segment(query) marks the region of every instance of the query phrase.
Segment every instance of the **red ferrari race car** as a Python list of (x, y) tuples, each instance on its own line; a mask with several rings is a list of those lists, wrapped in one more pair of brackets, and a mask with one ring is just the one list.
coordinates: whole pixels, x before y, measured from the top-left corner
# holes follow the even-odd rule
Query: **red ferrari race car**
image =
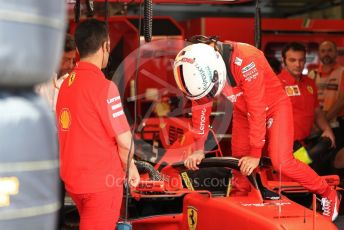
[(241, 194), (231, 191), (231, 170), (238, 170), (238, 159), (230, 157), (211, 157), (203, 160), (200, 165), (201, 169), (197, 172), (186, 171), (182, 163), (177, 163), (166, 166), (163, 170), (164, 174), (158, 172), (148, 165), (143, 166), (143, 162), (138, 162), (139, 169), (148, 173), (151, 180), (142, 181), (139, 187), (130, 194), (128, 209), (128, 219), (132, 224), (134, 229), (166, 229), (170, 230), (179, 229), (251, 229), (253, 226), (258, 229), (338, 229), (335, 225), (316, 211), (316, 206), (311, 210), (295, 202), (283, 195), (283, 191), (300, 193), (301, 186), (291, 183), (279, 186), (280, 190), (272, 190), (272, 187), (265, 187), (266, 183), (261, 176), (265, 169), (261, 170), (253, 175), (249, 176), (251, 191), (246, 194)]
[[(258, 229), (337, 229), (336, 225), (320, 214), (320, 208), (315, 196), (295, 182), (277, 180), (278, 176), (272, 169), (268, 158), (263, 158), (259, 169), (253, 174), (248, 177), (251, 189), (247, 194), (240, 193), (231, 187), (231, 176), (233, 170), (238, 170), (238, 159), (230, 157), (223, 157), (215, 136), (210, 132), (205, 148), (206, 158), (201, 162), (199, 171), (190, 171), (185, 168), (182, 161), (188, 148), (187, 134), (180, 131), (173, 143), (168, 149), (157, 149), (154, 143), (151, 153), (142, 154), (138, 150), (138, 159), (144, 159), (135, 161), (142, 176), (141, 182), (137, 188), (130, 191), (127, 204), (123, 206), (122, 215), (135, 229), (144, 230), (165, 229), (169, 230), (186, 229), (250, 229), (254, 227)], [(326, 181), (335, 187), (339, 184), (339, 178), (335, 176), (327, 176)], [(150, 135), (155, 132), (151, 130), (140, 135)], [(159, 135), (163, 137), (164, 130), (160, 128)], [(162, 146), (167, 144), (161, 140)], [(153, 163), (147, 161), (154, 159)]]
[[(136, 143), (136, 164), (141, 175), (141, 181), (138, 187), (129, 191), (124, 197), (122, 208), (122, 221), (131, 223), (134, 230), (176, 230), (183, 229), (198, 230), (207, 229), (258, 229), (337, 229), (336, 225), (321, 215), (320, 205), (315, 196), (298, 184), (284, 179), (278, 181), (279, 176), (272, 168), (268, 158), (263, 158), (259, 168), (256, 172), (248, 177), (250, 184), (250, 193), (241, 193), (232, 188), (232, 170), (238, 170), (238, 159), (230, 157), (223, 157), (219, 144), (213, 132), (209, 132), (205, 147), (206, 158), (200, 163), (200, 170), (196, 171), (188, 170), (182, 165), (191, 142), (187, 131), (187, 126), (181, 125), (184, 121), (179, 118), (168, 118), (168, 122), (146, 121), (145, 126), (142, 130)], [(77, 211), (71, 202), (67, 203), (65, 210), (65, 229), (75, 229), (78, 225)], [(334, 187), (338, 186), (340, 179), (336, 176), (326, 176), (326, 181)]]

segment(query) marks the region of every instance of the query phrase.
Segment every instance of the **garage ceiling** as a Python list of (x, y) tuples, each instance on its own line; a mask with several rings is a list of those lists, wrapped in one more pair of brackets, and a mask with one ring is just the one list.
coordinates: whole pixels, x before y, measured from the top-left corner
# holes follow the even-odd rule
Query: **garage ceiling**
[[(155, 4), (153, 8), (154, 10), (154, 15), (170, 15), (177, 19), (182, 20), (186, 18), (192, 18), (209, 16), (250, 17), (254, 14), (255, 10), (256, 0), (246, 1), (239, 4), (227, 4), (223, 5), (213, 4), (182, 4), (184, 5), (176, 4)], [(261, 13), (263, 17), (272, 18), (282, 18), (295, 16), (309, 12), (323, 10), (337, 6), (344, 6), (344, 0), (260, 0)]]
[[(153, 0), (153, 16), (171, 16), (177, 20), (183, 20), (202, 17), (253, 17), (256, 9), (256, 0)], [(296, 17), (303, 14), (311, 12), (324, 11), (329, 8), (338, 7), (339, 9), (339, 15), (344, 15), (344, 0), (260, 0), (261, 14), (263, 18), (279, 18)], [(138, 15), (139, 9), (139, 3), (145, 0), (108, 0), (110, 7), (115, 13), (113, 14)], [(100, 12), (104, 10), (104, 0), (93, 0), (96, 10), (100, 11)], [(70, 12), (72, 9), (76, 0), (66, 0), (69, 4)], [(82, 3), (88, 0), (80, 0)]]

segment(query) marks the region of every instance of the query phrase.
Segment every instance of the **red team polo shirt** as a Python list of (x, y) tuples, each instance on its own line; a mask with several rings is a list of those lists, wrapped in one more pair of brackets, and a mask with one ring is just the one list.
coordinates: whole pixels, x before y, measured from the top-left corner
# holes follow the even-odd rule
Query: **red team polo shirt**
[(281, 80), (284, 85), (285, 90), (290, 99), (292, 103), (293, 110), (294, 128), (294, 140), (302, 140), (309, 136), (314, 122), (314, 114), (315, 110), (319, 105), (317, 97), (317, 90), (314, 81), (306, 76), (301, 77), (300, 81), (298, 81), (284, 68), (278, 76)]
[(124, 175), (121, 162), (119, 156), (115, 137), (122, 133), (130, 130), (127, 120), (124, 114), (121, 101), (117, 87), (114, 83), (106, 79), (103, 73), (95, 65), (84, 62), (79, 62), (62, 85), (59, 93), (56, 111), (56, 115), (58, 120), (58, 129), (60, 145), (61, 175), (67, 190), (76, 194), (98, 192), (107, 190), (116, 187), (122, 186), (121, 182)]

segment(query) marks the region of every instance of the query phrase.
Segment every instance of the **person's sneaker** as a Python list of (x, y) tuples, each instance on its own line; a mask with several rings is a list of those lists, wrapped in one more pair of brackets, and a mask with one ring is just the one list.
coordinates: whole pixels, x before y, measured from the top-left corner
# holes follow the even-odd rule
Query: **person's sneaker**
[(330, 221), (335, 221), (338, 216), (339, 207), (341, 200), (341, 194), (335, 190), (333, 190), (328, 197), (325, 197), (321, 199), (321, 203), (323, 212), (323, 215), (326, 216), (332, 220)]

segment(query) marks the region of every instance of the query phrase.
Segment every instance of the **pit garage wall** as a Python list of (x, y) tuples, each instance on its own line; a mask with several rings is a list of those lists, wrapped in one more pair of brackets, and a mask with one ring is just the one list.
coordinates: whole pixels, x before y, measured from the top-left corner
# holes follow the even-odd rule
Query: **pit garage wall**
[[(339, 52), (338, 62), (344, 65), (344, 20), (320, 20), (298, 19), (262, 19), (262, 50), (265, 52), (269, 52), (266, 49), (269, 44), (274, 43), (285, 43), (293, 41), (298, 41), (306, 44), (311, 43), (319, 44), (321, 42), (325, 40), (329, 40), (333, 41), (337, 44)], [(254, 37), (255, 31), (253, 18), (200, 18), (182, 22), (180, 23), (185, 31), (185, 36), (188, 37), (196, 34), (213, 35), (219, 35), (221, 40), (230, 40), (248, 43), (254, 45)]]

